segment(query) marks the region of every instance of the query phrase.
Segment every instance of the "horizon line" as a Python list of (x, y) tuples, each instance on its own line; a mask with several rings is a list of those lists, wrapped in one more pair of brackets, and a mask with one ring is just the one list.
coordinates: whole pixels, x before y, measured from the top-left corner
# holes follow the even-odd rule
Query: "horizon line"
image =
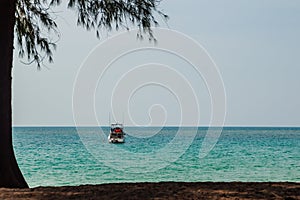
[[(160, 127), (191, 127), (206, 128), (210, 127), (215, 128), (256, 128), (300, 128), (300, 125), (226, 125), (222, 126), (204, 125), (197, 126), (189, 125), (172, 125), (158, 126), (160, 125), (154, 126), (139, 126), (129, 125), (124, 127), (138, 127), (142, 128)], [(58, 127), (78, 127), (82, 128), (93, 127), (110, 127), (110, 125), (84, 125), (80, 126), (72, 125), (13, 125), (12, 128), (16, 128), (21, 127), (19, 128), (34, 127)]]

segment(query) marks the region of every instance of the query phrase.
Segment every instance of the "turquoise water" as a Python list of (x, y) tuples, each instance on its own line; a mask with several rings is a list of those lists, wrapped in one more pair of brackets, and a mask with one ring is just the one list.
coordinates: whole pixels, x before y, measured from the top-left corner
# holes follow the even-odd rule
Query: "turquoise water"
[[(166, 127), (159, 131), (154, 128), (124, 128), (127, 133), (126, 144), (108, 144), (106, 140), (100, 137), (92, 137), (98, 134), (100, 128), (83, 128), (80, 135), (75, 127), (14, 127), (13, 132), (14, 147), (18, 163), (30, 187), (41, 186), (73, 185), (106, 183), (119, 182), (195, 181), (289, 181), (300, 182), (300, 128), (224, 128), (214, 147), (205, 158), (199, 158), (199, 152), (204, 138), (207, 132), (207, 128), (198, 128), (192, 138), (184, 135), (174, 142), (172, 140), (178, 132), (178, 127)], [(189, 136), (194, 129), (183, 128), (182, 132)], [(83, 134), (90, 138), (90, 143), (86, 143), (82, 137)], [(108, 128), (103, 128), (104, 133), (108, 133)], [(172, 141), (175, 145), (168, 146)], [(186, 149), (181, 147), (188, 144)], [(171, 155), (176, 155), (175, 159)]]

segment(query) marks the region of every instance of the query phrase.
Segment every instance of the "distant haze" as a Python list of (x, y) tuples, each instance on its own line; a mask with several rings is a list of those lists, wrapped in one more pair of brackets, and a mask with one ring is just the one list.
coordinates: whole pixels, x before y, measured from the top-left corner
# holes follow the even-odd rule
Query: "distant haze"
[[(223, 80), (226, 91), (227, 102), (226, 107), (227, 111), (225, 125), (230, 126), (300, 126), (300, 61), (299, 57), (300, 47), (300, 1), (268, 0), (263, 1), (259, 0), (246, 1), (242, 0), (216, 1), (189, 0), (185, 1), (173, 0), (164, 0), (161, 6), (170, 17), (168, 28), (184, 33), (198, 42), (205, 48), (218, 67)], [(103, 31), (101, 40), (96, 39), (94, 32), (88, 32), (76, 26), (75, 14), (62, 6), (57, 9), (61, 11), (57, 20), (61, 35), (54, 57), (54, 63), (38, 71), (34, 65), (27, 66), (21, 63), (15, 51), (13, 74), (13, 126), (74, 126), (72, 107), (72, 99), (73, 87), (79, 68), (94, 47), (116, 33), (109, 33)], [(143, 93), (134, 92), (132, 101), (128, 104), (134, 123), (125, 115), (125, 120), (122, 113), (127, 111), (120, 110), (116, 117), (118, 121), (124, 121), (128, 125), (148, 125), (150, 121), (149, 116), (152, 116), (153, 125), (160, 125), (161, 121), (165, 120), (165, 125), (189, 125), (180, 123), (180, 111), (177, 100), (171, 92), (155, 86), (144, 87)], [(121, 64), (126, 67), (144, 63), (157, 62), (166, 63), (175, 69), (183, 69), (185, 76), (191, 83), (200, 99), (201, 126), (208, 125), (211, 116), (210, 97), (203, 80), (199, 81), (189, 69), (188, 64), (177, 58), (168, 54), (153, 51), (149, 50), (130, 55)], [(95, 115), (103, 121), (108, 122), (99, 125), (108, 125), (110, 108), (99, 109), (103, 91), (95, 90)], [(118, 73), (116, 69), (106, 81), (114, 81), (113, 75)], [(161, 27), (167, 27), (165, 23), (160, 21)], [(196, 116), (190, 115), (191, 122)], [(160, 104), (166, 105), (163, 109)], [(144, 76), (150, 76), (150, 72)]]

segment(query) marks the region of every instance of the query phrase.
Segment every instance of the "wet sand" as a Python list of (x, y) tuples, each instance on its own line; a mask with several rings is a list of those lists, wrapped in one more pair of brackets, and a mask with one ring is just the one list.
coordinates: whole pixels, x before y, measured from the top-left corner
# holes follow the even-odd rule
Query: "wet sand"
[(267, 199), (300, 200), (300, 183), (280, 182), (253, 183), (249, 182), (201, 182), (197, 183), (175, 182), (163, 182), (159, 183), (125, 183), (113, 184), (91, 185), (74, 186), (52, 187), (40, 187), (25, 189), (14, 189), (0, 188), (0, 199), (27, 200), (57, 200), (80, 199), (84, 200), (91, 199), (141, 199), (216, 199), (237, 199), (241, 200), (246, 199)]

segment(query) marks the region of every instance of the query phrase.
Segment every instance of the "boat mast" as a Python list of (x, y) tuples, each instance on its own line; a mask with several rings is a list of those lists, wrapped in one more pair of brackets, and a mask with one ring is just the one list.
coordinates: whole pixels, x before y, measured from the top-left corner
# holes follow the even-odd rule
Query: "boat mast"
[(109, 114), (109, 127), (111, 125), (110, 116), (110, 111)]

